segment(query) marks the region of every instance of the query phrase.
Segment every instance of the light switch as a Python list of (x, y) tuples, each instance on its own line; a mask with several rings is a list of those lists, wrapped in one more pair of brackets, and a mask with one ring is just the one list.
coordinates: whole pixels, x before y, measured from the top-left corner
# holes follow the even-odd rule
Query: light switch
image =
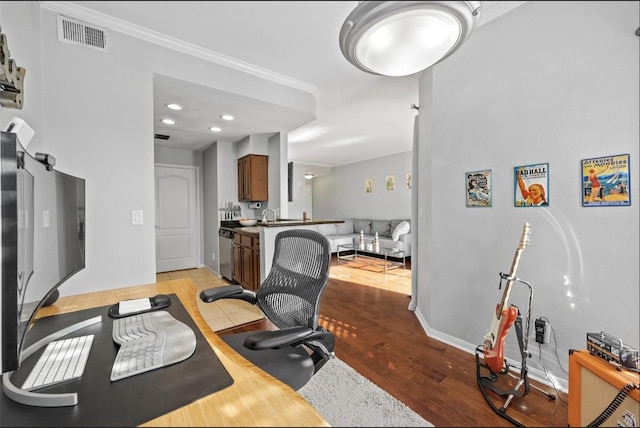
[(42, 210), (42, 222), (43, 228), (47, 228), (50, 227), (50, 219), (49, 212), (48, 210), (44, 210), (43, 212)]
[(143, 211), (141, 210), (132, 210), (132, 224), (135, 225), (142, 225), (143, 223)]

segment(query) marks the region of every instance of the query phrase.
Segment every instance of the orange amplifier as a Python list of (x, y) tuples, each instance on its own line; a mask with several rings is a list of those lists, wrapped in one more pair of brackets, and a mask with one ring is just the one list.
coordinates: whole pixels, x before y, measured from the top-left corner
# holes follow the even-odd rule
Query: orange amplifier
[[(629, 370), (623, 370), (597, 356), (592, 355), (586, 350), (571, 350), (569, 360), (569, 384), (568, 423), (569, 427), (585, 427), (599, 418), (600, 422), (597, 426), (639, 427), (640, 421), (640, 374)], [(617, 405), (610, 406), (615, 401)]]

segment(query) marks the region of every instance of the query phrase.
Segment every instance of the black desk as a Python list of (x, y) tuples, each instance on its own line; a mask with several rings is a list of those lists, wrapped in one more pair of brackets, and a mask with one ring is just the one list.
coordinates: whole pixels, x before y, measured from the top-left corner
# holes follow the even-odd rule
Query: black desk
[[(2, 394), (0, 398), (0, 426), (134, 426), (155, 418), (223, 389), (233, 384), (233, 380), (212, 349), (176, 295), (172, 293), (170, 306), (164, 309), (177, 319), (191, 327), (196, 336), (196, 351), (189, 359), (173, 365), (113, 382), (110, 381), (110, 373), (118, 348), (111, 338), (112, 320), (106, 313), (111, 305), (38, 319), (27, 337), (27, 345), (49, 334), (69, 325), (102, 314), (102, 322), (78, 331), (69, 336), (95, 335), (88, 361), (82, 378), (41, 389), (35, 392), (45, 393), (78, 392), (78, 405), (70, 407), (50, 408), (32, 407), (17, 403)], [(44, 348), (32, 355), (12, 377), (12, 383), (17, 386), (22, 385)]]

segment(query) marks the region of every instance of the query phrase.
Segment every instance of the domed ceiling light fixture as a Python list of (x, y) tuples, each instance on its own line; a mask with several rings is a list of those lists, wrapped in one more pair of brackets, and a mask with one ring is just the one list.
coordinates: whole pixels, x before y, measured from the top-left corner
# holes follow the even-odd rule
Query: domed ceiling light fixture
[(339, 43), (342, 52), (349, 62), (358, 68), (369, 73), (388, 76), (405, 76), (414, 74), (428, 68), (451, 55), (466, 41), (478, 23), (481, 13), (481, 1), (361, 1), (343, 23), (339, 36)]
[(306, 178), (304, 179), (310, 179), (314, 178), (314, 174), (312, 173), (305, 173), (304, 177)]

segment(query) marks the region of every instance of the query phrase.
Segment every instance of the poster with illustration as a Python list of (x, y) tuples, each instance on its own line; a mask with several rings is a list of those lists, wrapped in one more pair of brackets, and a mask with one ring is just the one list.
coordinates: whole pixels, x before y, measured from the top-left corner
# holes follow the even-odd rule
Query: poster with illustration
[(520, 166), (514, 167), (514, 203), (516, 207), (540, 207), (549, 205), (549, 163)]
[(385, 177), (386, 189), (389, 190), (395, 190), (395, 175), (390, 175)]
[(491, 170), (480, 170), (482, 171), (465, 172), (466, 196), (466, 207), (492, 207), (491, 175)]
[(365, 181), (365, 193), (372, 193), (373, 191), (373, 178), (366, 178)]
[(582, 205), (586, 207), (595, 206), (628, 206), (631, 204), (630, 195), (630, 181), (629, 154), (616, 155), (581, 160), (582, 178)]

